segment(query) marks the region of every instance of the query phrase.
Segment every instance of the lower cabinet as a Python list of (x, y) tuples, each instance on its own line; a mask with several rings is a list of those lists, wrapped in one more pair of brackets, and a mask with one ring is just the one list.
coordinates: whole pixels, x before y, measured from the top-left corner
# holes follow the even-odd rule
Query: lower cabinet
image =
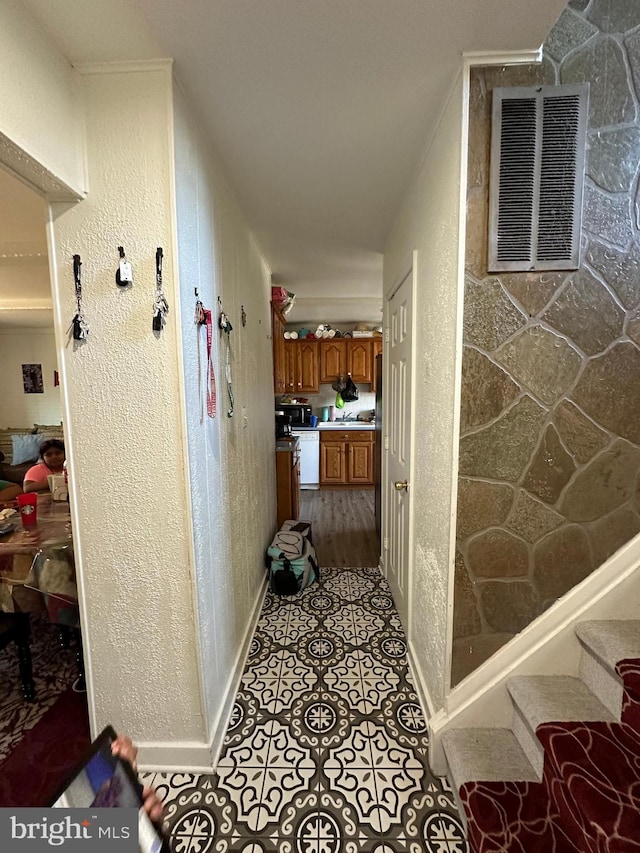
[(292, 441), (292, 450), (276, 450), (277, 514), (277, 524), (278, 530), (285, 520), (299, 518), (300, 480), (300, 451)]
[(320, 485), (371, 485), (375, 482), (373, 469), (375, 432), (371, 430), (330, 430), (320, 430)]

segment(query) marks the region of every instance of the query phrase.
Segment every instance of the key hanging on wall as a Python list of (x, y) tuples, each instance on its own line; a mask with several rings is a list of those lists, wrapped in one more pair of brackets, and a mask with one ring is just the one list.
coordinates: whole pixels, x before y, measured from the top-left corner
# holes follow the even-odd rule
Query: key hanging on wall
[(132, 265), (127, 261), (123, 246), (118, 246), (119, 258), (120, 258), (118, 268), (116, 272), (115, 279), (118, 286), (123, 288), (133, 284)]
[(153, 307), (154, 311), (152, 326), (154, 332), (161, 332), (166, 322), (166, 318), (169, 311), (168, 303), (162, 289), (162, 273), (163, 251), (161, 247), (158, 247), (156, 253), (156, 293)]
[(74, 340), (79, 341), (87, 340), (89, 332), (89, 327), (84, 317), (82, 309), (82, 291), (81, 270), (82, 264), (80, 256), (77, 254), (73, 256), (73, 266), (75, 287), (75, 291), (77, 310), (70, 327), (71, 334)]

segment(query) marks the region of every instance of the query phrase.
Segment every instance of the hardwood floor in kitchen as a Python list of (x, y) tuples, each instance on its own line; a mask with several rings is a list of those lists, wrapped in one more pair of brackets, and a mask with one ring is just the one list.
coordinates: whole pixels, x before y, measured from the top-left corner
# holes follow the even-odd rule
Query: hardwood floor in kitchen
[(323, 489), (317, 490), (301, 490), (299, 519), (312, 522), (313, 539), (320, 567), (378, 567), (380, 550), (375, 524), (373, 489)]

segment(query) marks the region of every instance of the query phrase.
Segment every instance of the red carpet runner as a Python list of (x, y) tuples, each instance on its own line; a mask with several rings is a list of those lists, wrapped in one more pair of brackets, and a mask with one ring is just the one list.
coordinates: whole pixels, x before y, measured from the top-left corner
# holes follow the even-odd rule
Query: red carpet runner
[(76, 693), (69, 687), (47, 711), (34, 727), (25, 731), (23, 738), (0, 765), (0, 807), (20, 807), (48, 805), (51, 797), (77, 762), (90, 743), (90, 738), (86, 694)]
[(463, 785), (460, 791), (468, 818), (468, 837), (473, 853), (640, 853), (640, 660), (625, 660), (617, 664), (617, 671), (625, 684), (621, 723), (590, 722), (546, 723), (537, 727), (537, 735), (545, 750), (543, 781), (539, 783), (499, 783), (473, 782)]

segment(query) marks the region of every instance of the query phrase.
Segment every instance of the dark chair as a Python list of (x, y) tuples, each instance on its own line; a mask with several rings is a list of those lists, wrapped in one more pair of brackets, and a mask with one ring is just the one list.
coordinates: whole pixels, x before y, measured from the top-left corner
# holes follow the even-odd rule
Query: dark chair
[(30, 637), (30, 625), (28, 613), (8, 613), (0, 612), (0, 650), (6, 648), (11, 642), (15, 642), (18, 652), (19, 669), (22, 685), (22, 691), (24, 699), (30, 702), (35, 699), (35, 686), (32, 675), (32, 661), (29, 643)]

